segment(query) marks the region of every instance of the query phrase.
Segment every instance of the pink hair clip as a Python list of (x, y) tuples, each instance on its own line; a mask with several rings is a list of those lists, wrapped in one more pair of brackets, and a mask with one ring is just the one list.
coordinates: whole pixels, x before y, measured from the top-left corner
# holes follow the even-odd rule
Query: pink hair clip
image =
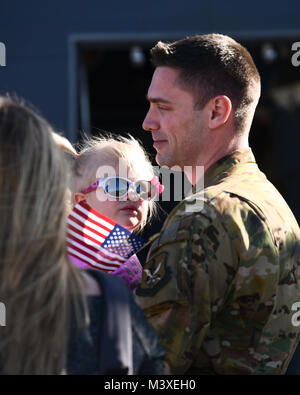
[(156, 176), (154, 176), (151, 181), (151, 184), (155, 186), (159, 195), (160, 194), (163, 192), (164, 188), (164, 187), (159, 181), (158, 177)]

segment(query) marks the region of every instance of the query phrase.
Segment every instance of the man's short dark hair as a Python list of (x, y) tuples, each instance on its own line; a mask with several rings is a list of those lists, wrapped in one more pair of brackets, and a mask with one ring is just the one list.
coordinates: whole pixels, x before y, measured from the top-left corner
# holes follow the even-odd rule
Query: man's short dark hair
[(232, 102), (234, 112), (235, 126), (237, 131), (243, 128), (248, 106), (253, 102), (258, 100), (257, 89), (260, 85), (260, 77), (253, 60), (247, 49), (228, 36), (217, 34), (208, 34), (189, 37), (170, 43), (164, 43), (160, 41), (151, 49), (151, 62), (156, 67), (164, 66), (174, 68), (179, 70), (178, 84), (192, 93), (193, 93), (196, 108), (203, 108), (209, 100), (218, 95), (225, 95), (229, 97)]

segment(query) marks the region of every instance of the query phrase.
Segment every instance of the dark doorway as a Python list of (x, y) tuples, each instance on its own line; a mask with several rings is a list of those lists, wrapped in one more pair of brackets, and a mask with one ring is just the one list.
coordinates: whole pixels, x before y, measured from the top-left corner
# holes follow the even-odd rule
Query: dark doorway
[(293, 42), (298, 41), (291, 39), (278, 39), (265, 41), (245, 43), (253, 57), (261, 75), (262, 85), (262, 91), (261, 98), (254, 117), (250, 135), (250, 144), (253, 150), (260, 168), (281, 193), (291, 208), (298, 221), (300, 221), (300, 207), (298, 195), (300, 190), (300, 116), (300, 67), (295, 67), (291, 61), (293, 53), (291, 49)]

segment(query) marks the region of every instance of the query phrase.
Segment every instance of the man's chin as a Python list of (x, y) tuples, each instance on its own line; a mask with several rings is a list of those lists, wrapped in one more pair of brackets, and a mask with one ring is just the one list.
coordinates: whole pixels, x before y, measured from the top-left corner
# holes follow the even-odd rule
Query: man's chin
[(175, 161), (172, 161), (171, 158), (169, 158), (165, 156), (163, 156), (158, 153), (157, 154), (155, 159), (157, 164), (162, 167), (166, 167), (170, 169), (174, 166), (179, 166), (177, 165), (176, 165)]
[(156, 159), (156, 163), (160, 166), (169, 166), (168, 162), (166, 158), (167, 157), (162, 156), (161, 154), (157, 153), (156, 156), (155, 161)]

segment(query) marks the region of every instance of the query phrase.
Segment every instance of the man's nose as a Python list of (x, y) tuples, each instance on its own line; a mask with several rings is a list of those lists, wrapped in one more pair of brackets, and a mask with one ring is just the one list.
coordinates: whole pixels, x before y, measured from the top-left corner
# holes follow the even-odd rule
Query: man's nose
[(153, 115), (153, 112), (150, 108), (148, 112), (149, 113), (147, 113), (142, 125), (143, 129), (147, 131), (154, 131), (159, 129), (159, 124), (155, 119)]

